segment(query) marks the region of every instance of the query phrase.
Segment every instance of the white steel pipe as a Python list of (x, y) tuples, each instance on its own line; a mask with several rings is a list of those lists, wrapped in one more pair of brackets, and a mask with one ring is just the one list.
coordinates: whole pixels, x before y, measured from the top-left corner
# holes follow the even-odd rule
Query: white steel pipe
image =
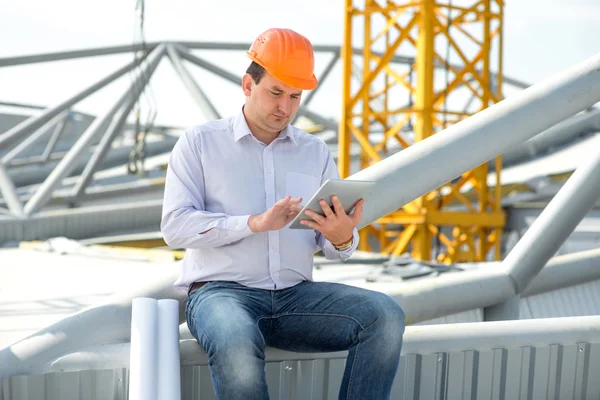
[(205, 117), (207, 121), (221, 118), (219, 113), (187, 69), (183, 64), (177, 51), (170, 43), (167, 47), (167, 54), (176, 72), (185, 86)]
[(589, 159), (584, 161), (576, 170), (550, 202), (524, 235), (506, 257), (502, 263), (515, 282), (517, 293), (521, 293), (566, 240), (592, 207), (600, 195), (600, 151), (591, 148)]
[(360, 228), (398, 209), (405, 204), (439, 187), (464, 173), (490, 160), (500, 154), (577, 113), (590, 107), (600, 100), (600, 53), (552, 77), (490, 107), (404, 150), (352, 175), (347, 179), (373, 181), (377, 182), (371, 193), (366, 198)]
[(16, 191), (16, 188), (2, 162), (0, 160), (0, 191), (12, 215), (21, 218), (25, 217), (23, 206), (20, 200)]
[[(572, 345), (579, 343), (598, 343), (600, 339), (600, 316), (551, 318), (510, 321), (483, 322), (413, 326), (407, 327), (403, 339), (402, 355), (446, 353), (453, 353), (534, 346), (550, 346), (555, 344)], [(55, 362), (48, 372), (57, 372), (125, 368), (129, 367), (127, 354), (129, 350), (128, 342), (101, 346), (70, 354)], [(324, 353), (298, 353), (267, 347), (265, 351), (265, 362), (275, 362), (292, 360), (343, 359), (347, 358), (347, 351)], [(181, 366), (208, 366), (208, 358), (195, 339), (185, 339), (180, 342)]]

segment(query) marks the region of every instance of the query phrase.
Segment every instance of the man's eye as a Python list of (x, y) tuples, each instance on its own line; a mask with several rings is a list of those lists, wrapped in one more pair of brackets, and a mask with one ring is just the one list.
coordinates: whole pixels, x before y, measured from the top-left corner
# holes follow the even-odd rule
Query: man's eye
[(281, 93), (275, 92), (270, 92), (275, 96), (279, 96), (280, 94)]

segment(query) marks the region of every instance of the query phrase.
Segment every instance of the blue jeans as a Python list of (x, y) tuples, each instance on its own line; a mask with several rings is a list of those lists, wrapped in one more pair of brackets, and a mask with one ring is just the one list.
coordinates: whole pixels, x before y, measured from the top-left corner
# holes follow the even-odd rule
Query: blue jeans
[(185, 305), (187, 322), (191, 333), (207, 353), (213, 386), (217, 399), (224, 400), (242, 399), (249, 400), (269, 398), (265, 372), (265, 345), (294, 352), (330, 352), (349, 350), (338, 399), (382, 400), (388, 399), (398, 366), (405, 324), (405, 314), (394, 300), (382, 293), (336, 283), (305, 281), (293, 287), (275, 291), (251, 288), (232, 282), (210, 282), (186, 297)]

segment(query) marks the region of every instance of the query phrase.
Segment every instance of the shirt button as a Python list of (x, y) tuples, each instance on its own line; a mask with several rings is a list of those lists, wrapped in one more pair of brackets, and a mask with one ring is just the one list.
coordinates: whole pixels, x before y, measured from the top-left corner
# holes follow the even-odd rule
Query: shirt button
[(271, 199), (272, 199), (273, 196), (272, 195), (268, 195), (268, 198)]

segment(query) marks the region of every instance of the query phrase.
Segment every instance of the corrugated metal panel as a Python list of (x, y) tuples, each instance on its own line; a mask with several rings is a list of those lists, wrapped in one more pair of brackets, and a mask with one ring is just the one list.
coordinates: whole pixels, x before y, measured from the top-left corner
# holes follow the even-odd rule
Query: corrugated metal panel
[(577, 316), (600, 315), (600, 280), (583, 284), (536, 295), (521, 299), (520, 306), (520, 319), (543, 318)]
[(21, 376), (5, 378), (2, 384), (0, 400), (103, 400), (127, 400), (128, 369), (114, 369), (112, 370), (82, 371), (78, 372), (52, 373), (36, 376)]
[[(596, 378), (600, 367), (600, 343), (577, 343), (575, 344), (481, 350), (427, 354), (412, 354), (403, 356), (394, 385), (392, 399), (513, 399), (518, 400), (555, 398), (564, 399), (600, 399), (600, 380)], [(1, 400), (31, 400), (36, 399), (59, 400), (119, 400), (127, 398), (127, 369), (122, 369), (56, 373), (37, 376), (8, 378), (3, 382)], [(338, 399), (338, 391), (344, 368), (345, 359), (318, 359), (314, 360), (292, 360), (267, 363), (267, 377), (271, 399), (326, 400)], [(182, 400), (200, 399), (210, 400), (215, 398), (212, 388), (209, 370), (206, 365), (182, 367)]]

